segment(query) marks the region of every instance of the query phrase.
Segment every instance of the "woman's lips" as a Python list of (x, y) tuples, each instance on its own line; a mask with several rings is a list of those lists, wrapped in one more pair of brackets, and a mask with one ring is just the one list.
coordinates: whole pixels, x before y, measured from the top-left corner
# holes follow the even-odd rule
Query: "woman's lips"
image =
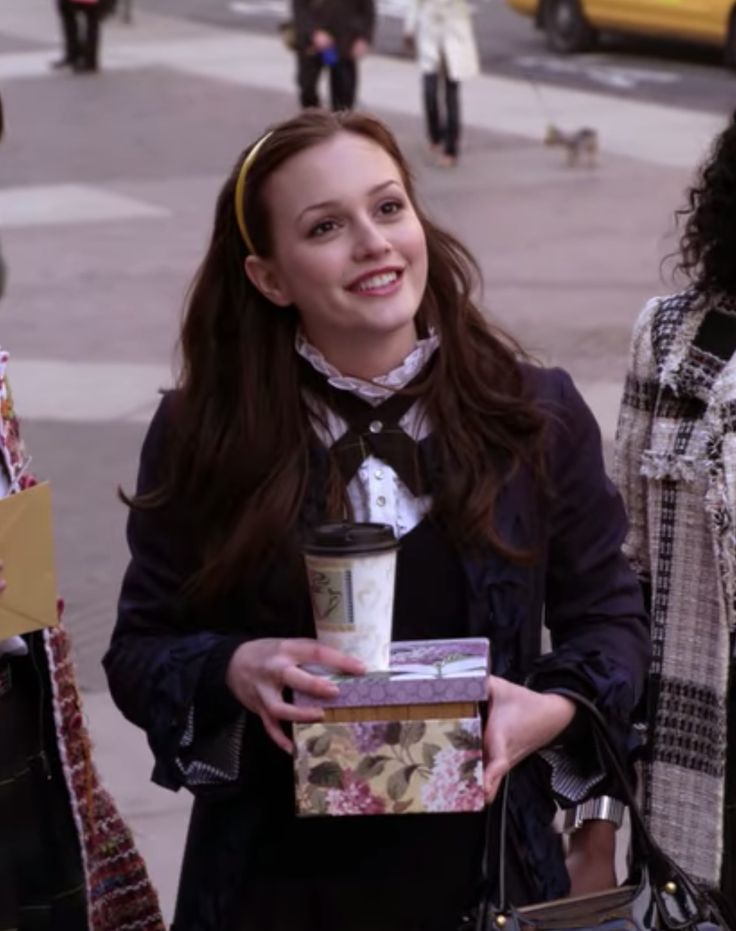
[(367, 296), (383, 296), (393, 293), (400, 285), (404, 269), (390, 268), (370, 273), (359, 278), (348, 287), (349, 292)]

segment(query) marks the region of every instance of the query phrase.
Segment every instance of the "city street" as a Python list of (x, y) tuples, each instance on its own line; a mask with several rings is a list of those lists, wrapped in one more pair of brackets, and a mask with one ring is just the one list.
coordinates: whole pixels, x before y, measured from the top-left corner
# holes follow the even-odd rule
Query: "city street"
[[(144, 738), (112, 709), (99, 663), (115, 619), (115, 601), (126, 559), (123, 508), (116, 489), (133, 487), (140, 444), (161, 388), (174, 384), (177, 328), (187, 287), (206, 244), (217, 190), (239, 153), (266, 125), (294, 113), (293, 61), (274, 35), (278, 6), (261, 2), (258, 17), (238, 13), (221, 0), (140, 0), (130, 25), (116, 19), (105, 28), (101, 74), (77, 76), (48, 69), (59, 50), (59, 26), (50, 0), (4, 0), (0, 28), (0, 87), (6, 107), (6, 138), (0, 148), (0, 238), (9, 269), (0, 340), (11, 353), (9, 372), (36, 473), (53, 481), (60, 582), (101, 769), (137, 833), (170, 916), (188, 801), (147, 784), (152, 762)], [(728, 112), (732, 76), (709, 64), (647, 61), (645, 67), (701, 76), (723, 90), (706, 105), (681, 83), (682, 94), (670, 89), (616, 91), (579, 77), (564, 80), (541, 68), (533, 86), (519, 67), (499, 60), (463, 89), (467, 128), (460, 168), (438, 171), (428, 160), (419, 108), (419, 78), (415, 64), (395, 54), (375, 54), (364, 64), (361, 105), (387, 118), (415, 166), (421, 197), (438, 221), (460, 235), (477, 255), (485, 276), (484, 305), (539, 358), (570, 369), (598, 418), (609, 456), (632, 322), (647, 297), (673, 288), (664, 257), (674, 249), (673, 216), (696, 164)], [(562, 153), (541, 144), (550, 119), (569, 129), (592, 124), (600, 133), (601, 153), (597, 168), (567, 168)], [(509, 30), (509, 56), (547, 54), (527, 23), (500, 6), (496, 11)], [(379, 52), (390, 52), (399, 20), (382, 19)]]
[[(736, 74), (723, 67), (721, 50), (678, 42), (605, 35), (598, 50), (584, 55), (561, 57), (547, 51), (542, 33), (534, 28), (531, 21), (510, 9), (505, 0), (474, 0), (475, 23), (484, 70), (488, 73), (536, 82), (546, 82), (634, 99), (646, 100), (718, 112), (733, 107), (736, 100)], [(234, 30), (249, 29), (272, 35), (278, 23), (288, 17), (289, 0), (131, 0), (142, 10), (152, 10)], [(381, 54), (403, 56), (401, 41), (405, 0), (377, 0), (379, 15), (376, 45)]]

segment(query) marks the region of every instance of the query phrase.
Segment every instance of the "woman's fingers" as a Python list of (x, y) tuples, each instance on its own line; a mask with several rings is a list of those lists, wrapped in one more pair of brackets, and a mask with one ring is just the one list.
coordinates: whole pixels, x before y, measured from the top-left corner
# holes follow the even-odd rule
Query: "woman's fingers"
[(299, 638), (283, 642), (283, 652), (297, 664), (311, 663), (326, 666), (337, 671), (352, 675), (361, 675), (365, 673), (365, 666), (360, 661), (333, 648), (320, 643), (314, 640)]
[(502, 763), (491, 761), (485, 766), (483, 779), (485, 799), (488, 804), (492, 803), (496, 797), (498, 793), (504, 778), (508, 771), (508, 767)]
[(486, 801), (489, 805), (495, 798), (501, 786), (504, 777), (510, 768), (504, 723), (503, 718), (499, 714), (499, 705), (503, 702), (505, 681), (489, 675), (487, 683), (489, 706), (489, 713), (483, 736), (484, 773), (483, 778), (484, 792)]
[(239, 646), (228, 665), (227, 684), (243, 705), (259, 715), (269, 736), (284, 752), (292, 752), (292, 743), (284, 733), (280, 722), (311, 723), (324, 719), (324, 711), (317, 707), (296, 706), (285, 701), (282, 694), (285, 687), (304, 693), (318, 699), (333, 699), (339, 692), (338, 686), (324, 677), (299, 668), (299, 664), (313, 664), (346, 674), (359, 675), (365, 672), (363, 664), (355, 659), (310, 638), (284, 640), (266, 639), (247, 642)]
[(297, 723), (312, 723), (320, 721), (324, 718), (324, 714), (323, 710), (317, 707), (297, 706), (282, 700), (280, 694), (277, 699), (273, 699), (263, 704), (264, 708), (269, 715), (279, 720)]
[(264, 709), (260, 715), (262, 722), (267, 733), (277, 746), (289, 754), (293, 754), (293, 745), (282, 729), (279, 721), (274, 718)]
[(293, 745), (282, 729), (282, 722), (303, 723), (312, 723), (322, 720), (324, 714), (322, 709), (296, 706), (284, 701), (280, 693), (275, 689), (269, 689), (261, 699), (260, 717), (268, 734), (281, 749), (288, 753), (293, 753)]
[(334, 698), (340, 692), (337, 684), (323, 677), (312, 674), (294, 665), (285, 668), (283, 675), (283, 685), (297, 691), (310, 695), (327, 699)]
[(491, 676), (488, 681), (489, 710), (484, 737), (484, 750), (486, 766), (484, 777), (484, 788), (489, 798), (495, 796), (506, 773), (523, 759), (554, 741), (570, 723), (575, 713), (575, 704), (566, 697), (552, 693), (539, 693), (512, 682)]
[(483, 740), (484, 768), (483, 780), (486, 802), (490, 804), (495, 799), (504, 777), (509, 769), (508, 761), (503, 753), (499, 741), (492, 739), (490, 720), (486, 726)]

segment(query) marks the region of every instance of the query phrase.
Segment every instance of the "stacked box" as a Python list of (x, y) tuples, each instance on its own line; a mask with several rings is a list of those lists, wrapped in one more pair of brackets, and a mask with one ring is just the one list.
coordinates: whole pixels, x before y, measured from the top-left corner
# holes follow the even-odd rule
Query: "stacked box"
[(489, 665), (489, 641), (483, 638), (397, 642), (392, 644), (390, 670), (352, 678), (309, 667), (339, 684), (340, 694), (327, 702), (296, 692), (293, 699), (297, 705), (324, 707), (325, 719), (317, 724), (294, 724), (296, 799), (299, 816), (393, 814), (480, 811), (484, 805), (482, 782), (482, 728), (480, 705), (486, 700)]

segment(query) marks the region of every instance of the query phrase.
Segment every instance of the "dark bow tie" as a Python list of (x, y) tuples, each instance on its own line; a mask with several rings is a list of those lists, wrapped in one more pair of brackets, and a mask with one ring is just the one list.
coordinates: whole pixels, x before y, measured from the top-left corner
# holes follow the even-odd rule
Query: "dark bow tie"
[(348, 429), (330, 448), (347, 486), (367, 457), (372, 455), (389, 465), (415, 497), (427, 494), (430, 490), (429, 471), (422, 446), (413, 440), (400, 426), (400, 421), (417, 401), (417, 395), (411, 391), (426, 380), (435, 359), (431, 359), (416, 377), (399, 393), (394, 393), (379, 405), (373, 405), (347, 390), (336, 388), (306, 360), (302, 360), (302, 384), (346, 422)]

